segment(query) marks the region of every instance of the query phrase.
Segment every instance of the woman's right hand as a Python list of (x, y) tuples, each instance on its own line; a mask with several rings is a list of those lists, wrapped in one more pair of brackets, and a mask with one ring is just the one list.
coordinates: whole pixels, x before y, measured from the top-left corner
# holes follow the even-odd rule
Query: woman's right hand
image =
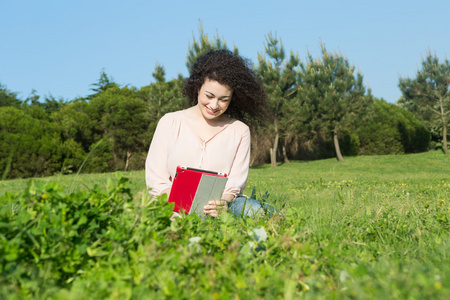
[(218, 217), (221, 213), (225, 212), (228, 208), (228, 201), (224, 200), (216, 200), (212, 201), (209, 201), (207, 205), (204, 208), (203, 213), (207, 215), (209, 215), (213, 217)]

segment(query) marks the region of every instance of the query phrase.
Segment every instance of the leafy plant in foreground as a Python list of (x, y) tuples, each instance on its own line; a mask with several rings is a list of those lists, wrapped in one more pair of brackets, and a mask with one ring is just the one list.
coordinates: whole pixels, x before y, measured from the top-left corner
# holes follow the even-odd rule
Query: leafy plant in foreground
[[(46, 289), (41, 284), (63, 287), (67, 286), (74, 280), (100, 261), (117, 256), (132, 260), (132, 251), (137, 249), (141, 240), (151, 236), (152, 231), (167, 227), (170, 222), (171, 208), (167, 203), (145, 198), (138, 202), (133, 199), (126, 185), (127, 180), (119, 172), (116, 176), (117, 184), (109, 180), (105, 193), (98, 185), (88, 191), (66, 194), (54, 183), (45, 186), (41, 183), (30, 182), (28, 188), (18, 197), (8, 193), (1, 199), (0, 222), (2, 230), (0, 236), (0, 285), (8, 284), (11, 289), (19, 289), (22, 293), (35, 295)], [(36, 282), (37, 284), (27, 287), (29, 282)]]

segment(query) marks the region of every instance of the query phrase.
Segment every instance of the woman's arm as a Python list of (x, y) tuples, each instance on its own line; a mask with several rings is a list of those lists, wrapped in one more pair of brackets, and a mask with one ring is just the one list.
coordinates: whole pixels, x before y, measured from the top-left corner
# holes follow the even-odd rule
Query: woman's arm
[(250, 157), (250, 153), (251, 139), (249, 127), (242, 123), (241, 136), (240, 141), (235, 154), (228, 176), (228, 181), (223, 195), (232, 195), (232, 198), (227, 200), (232, 200), (243, 191), (246, 187), (248, 177)]
[(169, 139), (171, 135), (171, 127), (173, 127), (173, 121), (165, 115), (159, 121), (152, 139), (145, 165), (145, 174), (147, 187), (151, 189), (150, 193), (155, 196), (158, 196), (164, 193), (169, 194), (172, 183), (170, 179), (170, 174), (167, 168), (168, 148)]
[(228, 203), (235, 199), (237, 195), (245, 189), (248, 175), (250, 156), (250, 133), (249, 128), (245, 126), (235, 157), (232, 164), (228, 178), (228, 186), (225, 190), (221, 200), (217, 201), (210, 201), (204, 208), (204, 213), (216, 217), (228, 208)]

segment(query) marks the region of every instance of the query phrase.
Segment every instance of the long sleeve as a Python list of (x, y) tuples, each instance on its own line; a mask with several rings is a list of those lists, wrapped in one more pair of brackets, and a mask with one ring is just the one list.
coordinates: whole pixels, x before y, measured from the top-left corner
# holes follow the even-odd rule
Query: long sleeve
[(234, 159), (230, 170), (228, 178), (229, 178), (225, 189), (224, 194), (231, 194), (235, 196), (242, 192), (246, 186), (248, 176), (250, 156), (250, 144), (251, 140), (249, 127), (245, 126), (242, 126), (241, 131), (242, 136)]
[(156, 196), (160, 195), (162, 191), (172, 185), (170, 174), (167, 167), (169, 141), (171, 134), (171, 120), (166, 115), (160, 119), (156, 128), (149, 150), (145, 164), (145, 175), (147, 188), (151, 189), (150, 193)]

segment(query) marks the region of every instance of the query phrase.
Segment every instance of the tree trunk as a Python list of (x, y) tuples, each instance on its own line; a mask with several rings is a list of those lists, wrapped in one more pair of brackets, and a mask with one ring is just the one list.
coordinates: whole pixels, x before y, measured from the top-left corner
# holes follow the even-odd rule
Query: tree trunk
[(341, 152), (338, 139), (338, 131), (335, 127), (334, 132), (334, 137), (333, 135), (334, 144), (336, 152), (337, 158), (340, 161), (344, 161), (344, 159), (341, 153)]
[(127, 150), (126, 164), (125, 165), (124, 171), (127, 171), (129, 164), (130, 159), (132, 154), (131, 151)]
[(277, 152), (279, 139), (279, 135), (277, 132), (275, 138), (273, 148), (270, 149), (271, 163), (273, 168), (277, 167)]
[(443, 149), (445, 154), (448, 155), (447, 136), (447, 127), (444, 110), (443, 105), (443, 100), (444, 99), (440, 98), (440, 111), (441, 119), (443, 127)]
[(286, 136), (283, 140), (283, 144), (282, 149), (284, 160), (285, 163), (290, 163), (290, 162), (287, 156), (286, 145), (287, 144), (286, 141), (287, 137)]
[(279, 138), (278, 128), (277, 126), (277, 122), (276, 120), (274, 124), (275, 132), (275, 137), (274, 141), (273, 148), (270, 149), (270, 153), (271, 163), (272, 167), (275, 168), (277, 167), (277, 153)]
[(447, 127), (445, 123), (443, 126), (443, 146), (444, 152), (447, 156), (448, 154), (447, 137)]

